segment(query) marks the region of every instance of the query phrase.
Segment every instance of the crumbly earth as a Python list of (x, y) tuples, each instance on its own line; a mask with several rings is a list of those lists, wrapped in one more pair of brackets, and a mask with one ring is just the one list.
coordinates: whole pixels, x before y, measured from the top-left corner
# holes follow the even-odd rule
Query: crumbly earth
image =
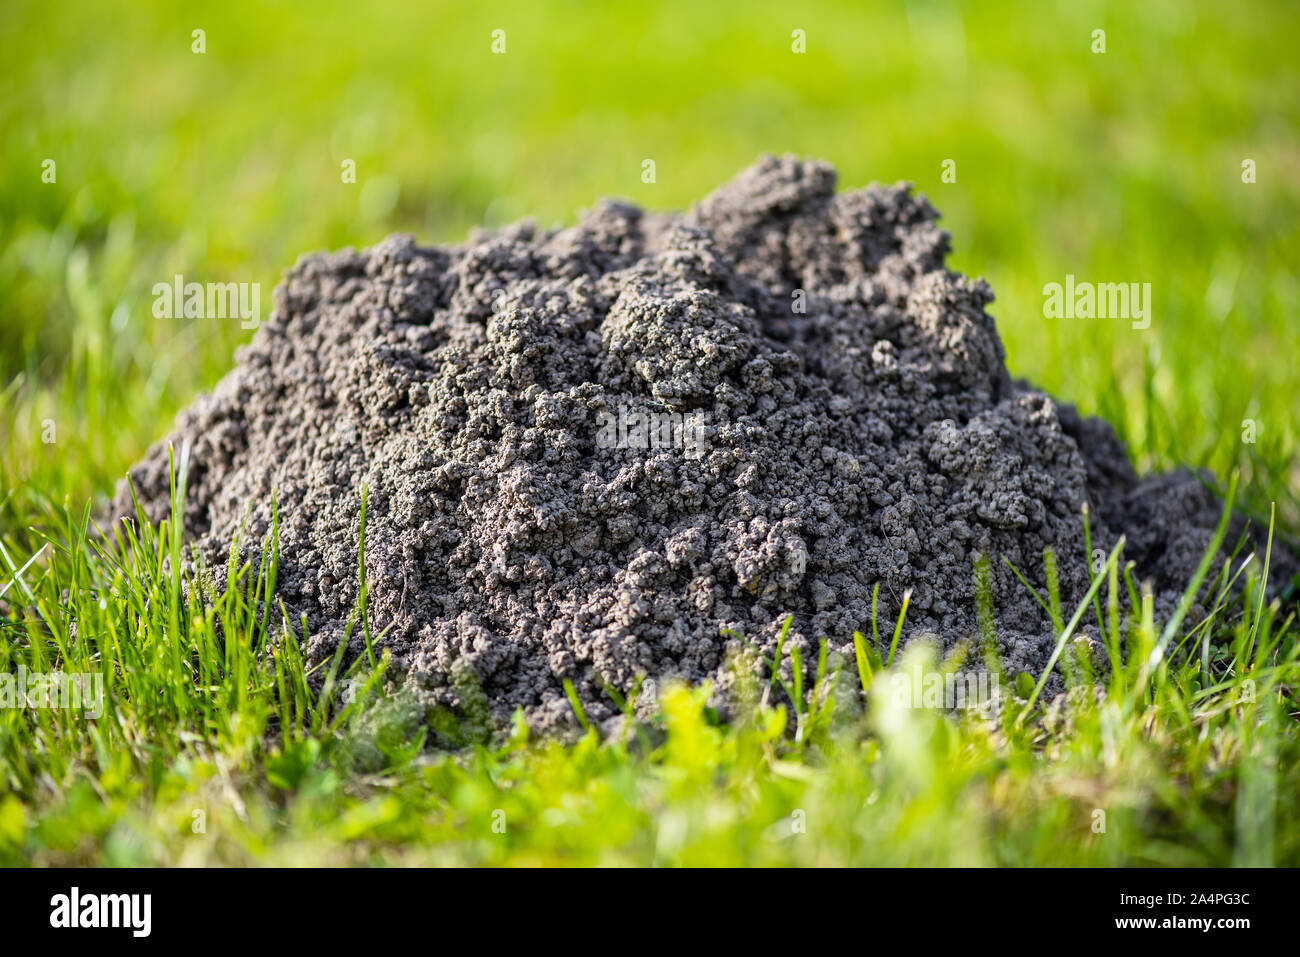
[[(1044, 550), (1056, 551), (1064, 602), (1078, 602), (1089, 583), (1081, 510), (1089, 505), (1094, 547), (1109, 550), (1121, 533), (1162, 609), (1172, 607), (1208, 543), (1221, 505), (1190, 472), (1139, 482), (1111, 428), (1010, 377), (992, 317), (990, 286), (944, 268), (949, 244), (934, 207), (903, 184), (838, 194), (829, 164), (766, 156), (684, 215), (650, 215), (625, 202), (603, 202), (572, 228), (543, 232), (524, 222), (453, 248), (426, 248), (397, 235), (369, 250), (303, 257), (276, 290), (274, 312), (214, 392), (196, 401), (130, 475), (151, 519), (168, 512), (167, 443), (193, 444), (186, 527), (194, 551), (219, 575), (241, 522), (254, 544), (267, 533), (278, 500), (281, 567), (278, 594), (295, 622), (306, 613), (310, 664), (333, 655), (358, 597), (358, 537), (362, 488), (367, 489), (366, 561), (373, 632), (428, 701), (456, 708), (469, 670), (500, 721), (520, 706), (536, 727), (556, 730), (574, 720), (561, 683), (571, 678), (590, 716), (600, 721), (616, 713), (602, 681), (626, 693), (640, 676), (716, 681), (724, 698), (735, 631), (771, 653), (783, 619), (795, 616), (789, 639), (811, 661), (823, 636), (851, 661), (853, 630), (870, 631), (872, 590), (879, 583), (881, 629), (887, 633), (911, 589), (905, 637), (932, 632), (944, 646), (976, 634), (973, 560), (989, 554), (1001, 653), (1011, 672), (1042, 669), (1053, 647), (1050, 619), (1003, 561), (1004, 556), (1042, 589)], [(660, 443), (642, 439), (652, 412)], [(115, 507), (126, 515), (131, 492), (123, 486)], [(364, 649), (358, 629), (348, 653)]]

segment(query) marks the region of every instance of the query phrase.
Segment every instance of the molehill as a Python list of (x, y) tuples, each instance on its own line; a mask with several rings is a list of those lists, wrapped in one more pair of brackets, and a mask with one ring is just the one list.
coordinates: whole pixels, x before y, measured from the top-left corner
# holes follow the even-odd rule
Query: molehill
[[(1109, 550), (1121, 534), (1162, 610), (1171, 609), (1210, 539), (1221, 505), (1190, 472), (1139, 481), (1110, 426), (1009, 377), (986, 285), (944, 268), (949, 244), (934, 207), (903, 184), (836, 195), (833, 167), (790, 157), (765, 157), (683, 215), (652, 215), (624, 202), (604, 201), (572, 228), (544, 231), (524, 222), (450, 248), (426, 248), (399, 234), (371, 249), (303, 257), (276, 288), (274, 312), (213, 392), (198, 399), (129, 474), (151, 519), (168, 513), (168, 442), (193, 446), (185, 521), (192, 552), (219, 577), (242, 522), (250, 548), (271, 529), (273, 500), (279, 503), (280, 598), (295, 623), (306, 614), (310, 665), (330, 659), (358, 598), (358, 537), (363, 486), (367, 491), (365, 563), (376, 644), (428, 702), (455, 708), (470, 673), (500, 721), (521, 706), (536, 728), (557, 729), (574, 721), (562, 684), (568, 677), (594, 720), (616, 714), (602, 682), (626, 693), (640, 677), (714, 680), (725, 702), (734, 631), (771, 653), (783, 620), (794, 615), (788, 640), (811, 662), (822, 637), (851, 662), (853, 630), (869, 630), (874, 586), (886, 632), (910, 589), (905, 639), (931, 632), (945, 646), (977, 634), (973, 561), (988, 554), (1001, 655), (1010, 672), (1041, 670), (1054, 647), (1050, 619), (1002, 558), (1043, 588), (1043, 551), (1055, 550), (1064, 602), (1078, 602), (1089, 583), (1081, 510), (1089, 506), (1094, 548)], [(122, 487), (115, 507), (125, 515), (131, 492)], [(358, 628), (347, 655), (364, 653)]]

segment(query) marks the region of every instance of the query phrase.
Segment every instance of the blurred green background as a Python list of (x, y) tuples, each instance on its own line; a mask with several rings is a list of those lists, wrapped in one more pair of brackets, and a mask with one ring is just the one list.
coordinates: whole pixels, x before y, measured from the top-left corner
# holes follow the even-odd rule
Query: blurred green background
[[(1300, 56), (1300, 5), (1291, 2), (971, 3), (937, 0), (877, 3), (342, 3), (43, 3), (6, 0), (0, 23), (0, 176), (0, 536), (18, 533), (64, 500), (103, 494), (179, 409), (231, 367), (233, 346), (249, 335), (236, 320), (155, 319), (150, 287), (181, 272), (189, 281), (260, 281), (265, 316), (278, 275), (304, 251), (371, 243), (398, 229), (430, 242), (458, 242), (470, 227), (532, 216), (544, 225), (569, 222), (601, 195), (622, 195), (650, 208), (685, 208), (766, 150), (820, 156), (838, 165), (842, 189), (906, 178), (932, 198), (955, 239), (951, 267), (990, 280), (1011, 370), (1115, 422), (1141, 468), (1245, 465), (1253, 503), (1278, 499), (1293, 529), (1300, 328)], [(1069, 274), (1094, 282), (1151, 282), (1155, 306), (1150, 330), (1133, 331), (1126, 320), (1044, 319), (1042, 287)], [(641, 182), (643, 159), (656, 160), (657, 183)], [(1242, 445), (1243, 419), (1254, 421), (1258, 442)], [(792, 30), (805, 31), (807, 53), (792, 53)], [(1244, 159), (1256, 161), (1257, 183), (1242, 183)], [(57, 181), (42, 182), (43, 160), (56, 161)], [(193, 30), (205, 30), (206, 53), (192, 52)], [(341, 182), (346, 159), (356, 161), (356, 184)], [(491, 52), (495, 29), (505, 30), (506, 53)], [(956, 183), (940, 180), (946, 159), (955, 161)], [(1094, 30), (1105, 30), (1105, 53), (1093, 53)]]

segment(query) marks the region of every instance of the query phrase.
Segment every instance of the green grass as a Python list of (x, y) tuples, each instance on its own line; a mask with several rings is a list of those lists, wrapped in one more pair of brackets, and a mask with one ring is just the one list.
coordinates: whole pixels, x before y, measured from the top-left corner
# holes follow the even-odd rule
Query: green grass
[[(843, 186), (909, 178), (939, 206), (954, 237), (953, 267), (990, 279), (1011, 369), (1115, 423), (1140, 468), (1198, 465), (1240, 476), (1239, 501), (1285, 541), (1300, 532), (1296, 448), (1300, 232), (1300, 85), (1293, 47), (1300, 10), (1288, 3), (1043, 3), (717, 4), (222, 4), (199, 10), (143, 0), (124, 11), (74, 0), (58, 8), (15, 0), (0, 27), (0, 524), (0, 670), (97, 672), (106, 681), (105, 714), (0, 708), (0, 863), (897, 863), (1300, 864), (1300, 826), (1288, 811), (1300, 790), (1295, 598), (1264, 599), (1265, 558), (1205, 567), (1201, 595), (1221, 596), (1209, 621), (1152, 621), (1141, 584), (1117, 555), (1077, 610), (1046, 593), (1074, 705), (1045, 700), (1041, 675), (1005, 675), (1001, 720), (891, 705), (894, 675), (952, 666), (894, 642), (896, 621), (864, 622), (853, 662), (792, 662), (817, 650), (783, 648), (781, 669), (722, 725), (703, 689), (661, 688), (659, 717), (612, 739), (575, 724), (573, 741), (485, 740), (482, 722), (422, 714), (406, 694), (381, 692), (383, 663), (366, 655), (310, 677), (276, 614), (258, 615), (275, 586), (274, 542), (224, 596), (183, 586), (177, 526), (146, 530), (134, 549), (108, 545), (89, 529), (113, 483), (191, 398), (229, 369), (239, 323), (155, 319), (150, 287), (171, 278), (261, 282), (265, 310), (277, 275), (304, 250), (370, 243), (399, 228), (431, 241), (457, 241), (469, 227), (529, 214), (548, 225), (611, 193), (657, 208), (684, 207), (766, 150), (825, 156), (840, 168)], [(1083, 280), (1152, 282), (1153, 323), (1044, 319), (1042, 287), (1071, 273)], [(1101, 636), (1103, 662), (1072, 652), (1079, 629)], [(984, 606), (979, 654), (987, 656), (998, 610)], [(492, 29), (507, 30), (508, 53), (490, 54)], [(794, 28), (807, 30), (808, 54), (789, 52)], [(640, 182), (642, 159), (656, 159), (657, 183)], [(207, 53), (190, 52), (192, 29), (206, 30)], [(1095, 28), (1107, 30), (1107, 53), (1089, 52)], [(1258, 183), (1241, 182), (1242, 159), (1256, 160)], [(357, 161), (357, 184), (340, 181), (343, 160)], [(57, 181), (41, 182), (44, 159), (57, 161)], [(943, 160), (956, 160), (957, 182), (941, 181)], [(371, 635), (363, 600), (352, 626)]]
[[(1263, 600), (1267, 562), (1205, 562), (1213, 616), (1184, 631), (1152, 620), (1150, 592), (1137, 593), (1119, 543), (1057, 640), (1069, 686), (1066, 695), (1047, 705), (1031, 676), (1000, 674), (1002, 695), (990, 711), (909, 707), (900, 686), (956, 671), (965, 651), (940, 661), (920, 642), (902, 648), (857, 635), (857, 663), (832, 660), (823, 642), (809, 685), (795, 645), (766, 663), (771, 681), (755, 681), (751, 661), (738, 661), (736, 704), (725, 726), (709, 704), (710, 688), (662, 688), (655, 716), (602, 734), (590, 726), (570, 685), (576, 728), (569, 741), (533, 741), (520, 714), (509, 731), (422, 710), (401, 686), (387, 692), (372, 651), (309, 676), (291, 634), (306, 628), (266, 609), (277, 574), (276, 530), (220, 595), (204, 591), (202, 569), (183, 570), (179, 528), (172, 519), (108, 543), (83, 513), (68, 511), (47, 543), (43, 571), (8, 575), (29, 614), (8, 624), (0, 650), (0, 670), (96, 674), (104, 680), (103, 714), (53, 708), (0, 709), (0, 863), (875, 864), (1263, 864), (1300, 862), (1300, 831), (1285, 802), (1300, 784), (1300, 737), (1294, 729), (1300, 646), (1278, 600)], [(1082, 621), (1103, 638), (1104, 654), (1080, 655), (1073, 640)], [(183, 509), (185, 453), (177, 460), (172, 517)], [(363, 590), (350, 626), (369, 632)], [(997, 615), (982, 589), (982, 613)]]

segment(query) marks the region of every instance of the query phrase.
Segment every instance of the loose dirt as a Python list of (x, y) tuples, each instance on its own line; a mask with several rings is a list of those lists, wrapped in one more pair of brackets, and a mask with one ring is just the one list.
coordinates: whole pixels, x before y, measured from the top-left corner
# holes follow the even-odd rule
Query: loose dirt
[[(275, 310), (213, 392), (197, 400), (130, 474), (150, 517), (163, 518), (168, 508), (167, 443), (191, 442), (194, 456), (185, 520), (193, 551), (220, 577), (237, 529), (253, 544), (267, 533), (279, 502), (280, 597), (294, 622), (306, 614), (312, 665), (332, 656), (358, 598), (358, 539), (362, 487), (367, 488), (366, 570), (376, 643), (429, 702), (457, 709), (467, 674), (481, 687), (498, 721), (520, 706), (537, 728), (560, 729), (574, 720), (561, 683), (567, 677), (596, 721), (617, 713), (602, 683), (627, 693), (639, 676), (715, 681), (725, 701), (735, 631), (771, 653), (784, 618), (795, 616), (788, 640), (813, 661), (820, 638), (852, 661), (852, 632), (870, 629), (873, 588), (886, 634), (910, 589), (905, 639), (931, 632), (944, 647), (977, 634), (973, 561), (988, 554), (1003, 665), (1037, 674), (1053, 650), (1051, 620), (1002, 559), (1044, 589), (1043, 551), (1054, 549), (1067, 610), (1090, 584), (1081, 513), (1089, 506), (1094, 548), (1108, 551), (1121, 533), (1163, 612), (1172, 607), (1209, 541), (1221, 504), (1187, 471), (1139, 482), (1110, 426), (1010, 377), (989, 306), (990, 286), (944, 268), (949, 244), (934, 207), (902, 185), (835, 194), (836, 174), (828, 164), (767, 156), (683, 215), (652, 215), (624, 202), (603, 202), (571, 228), (543, 232), (526, 222), (443, 249), (394, 235), (371, 250), (305, 256), (275, 292)], [(348, 654), (364, 653), (358, 628)]]

